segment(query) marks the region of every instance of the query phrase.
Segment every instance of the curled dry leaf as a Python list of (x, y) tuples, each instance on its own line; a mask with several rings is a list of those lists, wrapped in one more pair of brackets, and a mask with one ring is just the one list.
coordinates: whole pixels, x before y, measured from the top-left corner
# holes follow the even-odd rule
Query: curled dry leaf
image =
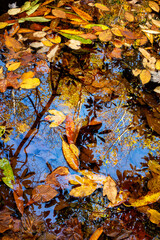
[(34, 190), (33, 188), (32, 194), (32, 198), (35, 202), (40, 201), (45, 202), (49, 201), (55, 197), (56, 195), (57, 197), (58, 192), (53, 188), (49, 185), (41, 185), (37, 186)]
[(142, 84), (145, 84), (149, 82), (151, 78), (151, 73), (147, 70), (142, 70), (141, 74), (140, 72), (140, 77)]
[(103, 196), (107, 195), (108, 199), (114, 204), (116, 202), (117, 192), (116, 184), (114, 180), (109, 176), (108, 176), (105, 183), (104, 182), (103, 192)]
[(62, 139), (62, 149), (65, 159), (70, 167), (74, 170), (77, 171), (79, 170), (79, 161), (75, 154), (74, 154), (70, 148), (69, 144), (67, 143)]
[(65, 122), (66, 117), (61, 111), (55, 110), (49, 110), (49, 113), (53, 115), (47, 115), (45, 118), (45, 120), (50, 121), (52, 121), (52, 124), (51, 122), (50, 127), (56, 127), (60, 125), (64, 120)]

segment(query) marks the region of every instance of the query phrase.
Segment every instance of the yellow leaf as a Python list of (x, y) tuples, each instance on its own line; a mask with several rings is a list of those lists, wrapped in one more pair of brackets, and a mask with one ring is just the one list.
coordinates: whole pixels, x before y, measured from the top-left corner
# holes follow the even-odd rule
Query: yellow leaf
[(53, 46), (53, 43), (48, 40), (45, 40), (41, 42), (46, 46), (49, 47)]
[(64, 120), (65, 122), (66, 117), (61, 111), (55, 110), (49, 110), (49, 113), (53, 115), (47, 115), (45, 118), (45, 120), (50, 121), (52, 121), (52, 124), (51, 122), (50, 127), (56, 127), (60, 125)]
[(70, 167), (74, 170), (77, 171), (79, 170), (79, 161), (75, 154), (74, 154), (67, 143), (62, 139), (62, 149), (65, 159)]
[(69, 145), (69, 146), (71, 150), (75, 155), (78, 159), (78, 156), (79, 158), (80, 152), (76, 145), (72, 143), (72, 144)]
[(157, 3), (153, 1), (149, 1), (149, 7), (153, 10), (157, 12), (159, 12), (159, 7), (158, 3)]
[(21, 79), (21, 80), (25, 80), (29, 78), (33, 78), (34, 76), (34, 72), (30, 71), (27, 72), (22, 74)]
[(160, 192), (154, 193), (149, 192), (148, 194), (140, 198), (135, 200), (136, 199), (129, 199), (129, 201), (131, 204), (131, 206), (135, 207), (139, 207), (143, 206), (157, 202), (160, 198)]
[(57, 43), (61, 43), (61, 37), (59, 36), (54, 36), (56, 37), (52, 38), (47, 37), (48, 40), (56, 44)]
[(114, 27), (112, 28), (111, 29), (112, 33), (117, 36), (123, 36), (119, 28), (118, 27)]
[(103, 32), (99, 34), (99, 39), (102, 41), (106, 42), (111, 40), (112, 38), (112, 33), (109, 29), (105, 31), (103, 31)]
[(134, 17), (133, 14), (129, 13), (130, 12), (125, 12), (125, 16), (124, 14), (126, 20), (130, 22), (133, 22), (134, 21)]
[(5, 27), (9, 24), (5, 22), (4, 22), (0, 22), (0, 29), (6, 28)]
[(21, 64), (21, 62), (16, 62), (12, 63), (10, 66), (9, 64), (8, 71), (13, 71), (17, 69), (18, 69)]
[(159, 175), (160, 175), (160, 167), (159, 163), (154, 160), (149, 160), (148, 165), (150, 170), (155, 173)]
[(160, 191), (160, 175), (155, 175), (153, 178), (148, 181), (147, 185), (148, 189), (152, 192), (156, 192)]
[(103, 232), (103, 226), (97, 229), (96, 230), (92, 235), (89, 240), (98, 240), (98, 239), (101, 235)]
[(84, 34), (84, 33), (85, 32), (74, 29), (63, 29), (65, 30), (61, 29), (63, 30), (59, 30), (64, 33), (77, 35)]
[(158, 59), (156, 63), (156, 69), (159, 70), (160, 70), (160, 59)]
[(116, 202), (117, 192), (116, 184), (114, 180), (109, 176), (108, 175), (106, 182), (104, 183), (103, 192), (103, 196), (107, 195), (108, 199), (114, 204)]
[(79, 171), (79, 172), (91, 180), (96, 182), (97, 183), (104, 184), (107, 180), (108, 176), (107, 178), (105, 175), (100, 174), (96, 174), (91, 171), (87, 170), (83, 170)]
[(160, 225), (160, 212), (156, 211), (158, 210), (152, 209), (150, 209), (146, 212), (149, 213), (150, 216), (149, 217), (150, 221), (155, 224)]
[(96, 7), (101, 10), (106, 11), (110, 11), (108, 7), (100, 3), (95, 3), (95, 7)]
[(127, 201), (128, 197), (130, 193), (126, 191), (120, 191), (116, 198), (116, 200), (114, 204), (113, 204), (111, 201), (107, 207), (108, 208), (112, 208), (116, 206), (118, 206)]
[(149, 71), (147, 70), (142, 70), (141, 74), (140, 72), (140, 77), (142, 84), (145, 84), (149, 82), (151, 78), (151, 75)]
[(25, 79), (20, 83), (20, 87), (26, 89), (30, 89), (35, 88), (40, 85), (40, 80), (37, 78), (27, 78), (29, 79)]
[(71, 175), (69, 179), (69, 182), (74, 185), (79, 185), (79, 184), (88, 186), (91, 185), (96, 185), (98, 184), (94, 183), (95, 182), (87, 178), (79, 176), (80, 175)]
[(5, 44), (8, 49), (10, 49), (10, 48), (14, 50), (16, 52), (20, 51), (22, 47), (21, 43), (14, 38), (9, 36), (5, 36)]
[(158, 20), (152, 19), (153, 24), (159, 28), (160, 28), (160, 20)]
[(139, 48), (139, 50), (143, 56), (149, 60), (151, 57), (150, 53), (148, 52), (146, 52), (148, 51), (143, 48)]
[(93, 21), (93, 18), (87, 13), (81, 10), (76, 7), (74, 7), (72, 6), (73, 11), (77, 13), (82, 19), (86, 20)]
[(92, 185), (87, 186), (89, 185), (82, 185), (79, 187), (74, 188), (70, 191), (69, 195), (76, 197), (85, 197), (90, 195), (97, 189), (97, 185), (94, 185), (90, 184)]
[(137, 69), (133, 69), (132, 72), (134, 76), (138, 76), (141, 72), (142, 70), (135, 68)]

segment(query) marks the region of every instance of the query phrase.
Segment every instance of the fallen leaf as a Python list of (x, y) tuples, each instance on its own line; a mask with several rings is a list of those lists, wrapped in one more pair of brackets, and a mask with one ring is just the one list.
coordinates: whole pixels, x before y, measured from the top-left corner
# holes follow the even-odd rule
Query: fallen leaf
[(133, 69), (132, 71), (133, 75), (137, 77), (141, 72), (143, 70), (139, 69), (135, 68), (137, 69)]
[(130, 197), (129, 201), (131, 205), (131, 206), (135, 207), (139, 207), (143, 206), (157, 202), (160, 198), (160, 192), (154, 193), (150, 192), (146, 195), (141, 197), (142, 198), (136, 199), (131, 199)]
[(148, 181), (147, 185), (148, 189), (152, 192), (160, 192), (160, 175), (157, 175), (155, 176)]
[(59, 50), (59, 44), (58, 44), (52, 48), (51, 49), (48, 53), (47, 56), (49, 62), (53, 62), (54, 61), (57, 54)]
[(152, 209), (150, 209), (146, 212), (149, 214), (149, 218), (151, 222), (160, 226), (160, 212), (156, 211), (158, 210)]
[(152, 19), (152, 23), (159, 28), (160, 28), (160, 20)]
[(45, 37), (47, 33), (43, 31), (37, 31), (33, 33), (33, 37), (37, 38), (41, 38)]
[(142, 70), (141, 74), (140, 72), (140, 78), (143, 85), (149, 82), (151, 78), (151, 73), (147, 70), (143, 69), (145, 70)]
[(57, 197), (58, 192), (53, 188), (49, 185), (41, 185), (37, 186), (37, 187), (33, 189), (32, 194), (32, 198), (35, 202), (39, 201), (38, 202), (40, 201), (45, 202), (49, 201), (55, 197), (56, 195)]
[(31, 71), (30, 71), (23, 73), (21, 77), (21, 80), (25, 80), (29, 78), (33, 78), (35, 74), (35, 73)]
[(133, 14), (132, 14), (129, 12), (125, 12), (124, 16), (127, 21), (132, 22), (134, 21), (134, 17)]
[(67, 42), (65, 44), (72, 49), (77, 50), (81, 48), (81, 42), (77, 40), (72, 39)]
[(149, 1), (149, 7), (153, 10), (157, 12), (159, 12), (159, 7), (158, 3), (157, 3), (153, 1)]
[(61, 182), (58, 181), (57, 177), (60, 176), (65, 176), (69, 174), (69, 171), (67, 167), (59, 167), (57, 168), (50, 174), (46, 177), (45, 182), (48, 184), (52, 184), (56, 186), (57, 187), (61, 187)]
[(85, 197), (90, 195), (97, 189), (97, 185), (89, 184), (91, 185), (82, 185), (79, 187), (74, 188), (70, 191), (69, 195), (71, 196), (78, 197)]
[(116, 36), (118, 36), (122, 37), (123, 35), (118, 27), (115, 27), (111, 28), (112, 33)]
[(77, 158), (79, 158), (80, 152), (79, 150), (75, 144), (71, 143), (69, 146), (71, 150)]
[(50, 127), (56, 127), (60, 125), (64, 120), (65, 122), (66, 117), (61, 111), (55, 110), (49, 110), (49, 113), (53, 115), (47, 115), (45, 118), (45, 120), (50, 121), (52, 121), (52, 124), (51, 122)]
[(115, 203), (113, 204), (111, 201), (108, 205), (107, 208), (111, 208), (121, 205), (121, 204), (126, 202), (130, 193), (129, 191), (120, 191), (117, 196), (116, 199)]
[(99, 34), (99, 39), (104, 42), (110, 41), (112, 38), (112, 33), (110, 29), (109, 29), (105, 31), (104, 31)]
[(8, 209), (6, 208), (0, 211), (0, 233), (2, 233), (12, 228), (13, 226), (13, 218), (11, 216), (12, 212)]
[(108, 177), (102, 174), (96, 174), (91, 171), (87, 170), (80, 170), (79, 172), (91, 180), (96, 182), (97, 183), (101, 184), (105, 184), (106, 180), (107, 182)]
[(156, 62), (156, 64), (155, 68), (158, 70), (160, 70), (160, 60), (159, 58)]
[(149, 170), (153, 171), (152, 172), (157, 174), (160, 175), (160, 164), (154, 160), (149, 160), (148, 164)]
[(6, 28), (5, 27), (9, 24), (5, 22), (4, 22), (0, 22), (0, 29)]
[(73, 120), (68, 114), (66, 117), (66, 125), (65, 126), (67, 139), (69, 144), (74, 143), (74, 139), (75, 125)]
[(89, 239), (90, 240), (98, 240), (101, 235), (103, 232), (103, 226), (97, 229), (96, 230)]
[(104, 11), (110, 11), (108, 7), (100, 3), (95, 3), (95, 7), (96, 7), (101, 10)]
[(112, 58), (117, 58), (121, 59), (123, 57), (121, 56), (122, 50), (118, 48), (114, 48), (113, 51), (108, 55)]
[(108, 176), (104, 184), (103, 191), (103, 196), (106, 196), (107, 194), (107, 198), (114, 204), (116, 202), (117, 192), (116, 184), (114, 180), (109, 176)]
[(72, 6), (73, 11), (77, 13), (82, 19), (86, 20), (93, 21), (93, 18), (87, 13), (83, 11), (76, 7), (74, 7)]
[(20, 67), (21, 63), (22, 62), (15, 62), (11, 64), (8, 66), (8, 71), (14, 71)]
[(5, 36), (5, 44), (8, 49), (12, 49), (16, 52), (20, 51), (22, 48), (22, 47), (21, 43), (14, 38), (9, 36)]
[(74, 154), (70, 148), (69, 144), (67, 143), (62, 139), (62, 149), (65, 159), (70, 167), (74, 170), (77, 171), (79, 170), (79, 161), (75, 154)]
[(9, 9), (8, 12), (9, 15), (16, 15), (20, 13), (21, 12), (21, 8), (11, 8), (13, 9)]
[(74, 29), (64, 29), (60, 30), (61, 32), (71, 34), (76, 35), (85, 34), (83, 33), (85, 32)]
[(139, 50), (144, 57), (149, 60), (151, 57), (150, 53), (146, 50), (143, 48), (139, 48)]
[(42, 42), (35, 41), (37, 42), (32, 42), (30, 45), (30, 47), (35, 48), (39, 48), (44, 46)]
[(57, 9), (53, 9), (52, 12), (53, 15), (59, 18), (64, 18), (65, 20), (66, 16), (66, 13), (64, 11)]
[(23, 193), (22, 186), (19, 180), (20, 179), (17, 179), (14, 185), (13, 190), (13, 195), (18, 209), (21, 214), (23, 215), (24, 211), (23, 197)]
[(24, 89), (32, 89), (38, 87), (40, 84), (40, 80), (37, 78), (28, 78), (26, 79), (25, 79), (20, 83), (20, 87)]
[(41, 3), (37, 4), (32, 7), (27, 11), (26, 12), (26, 13), (28, 16), (32, 14), (37, 10), (40, 5), (40, 4)]
[(8, 160), (9, 159), (3, 158), (1, 159), (0, 160), (0, 169), (4, 170), (3, 171), (3, 173), (4, 177), (2, 177), (2, 181), (9, 187), (12, 189), (13, 189), (13, 184), (15, 183), (13, 171), (11, 166)]

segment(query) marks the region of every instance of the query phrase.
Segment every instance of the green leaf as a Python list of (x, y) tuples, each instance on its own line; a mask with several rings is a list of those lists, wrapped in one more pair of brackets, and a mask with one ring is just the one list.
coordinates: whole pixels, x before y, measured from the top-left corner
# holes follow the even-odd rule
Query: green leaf
[(89, 29), (93, 27), (99, 27), (103, 30), (105, 30), (109, 29), (109, 27), (105, 25), (101, 24), (88, 24), (86, 25), (82, 28), (86, 28)]
[(77, 40), (84, 44), (92, 44), (92, 41), (89, 39), (85, 39), (76, 35), (62, 33), (60, 32), (61, 35), (69, 39), (72, 39)]
[(31, 6), (31, 3), (28, 1), (27, 0), (21, 8), (21, 12), (23, 12), (29, 10)]
[(3, 182), (12, 189), (13, 189), (13, 183), (15, 183), (13, 172), (13, 171), (9, 162), (6, 158), (2, 158), (1, 160), (0, 158), (0, 169), (4, 170), (3, 171), (4, 178), (3, 176), (2, 178)]
[(47, 19), (44, 17), (27, 17), (25, 18), (21, 18), (17, 21), (20, 23), (27, 21), (38, 22), (47, 22), (51, 21), (51, 19)]
[(28, 15), (30, 15), (35, 12), (38, 8), (40, 4), (37, 4), (34, 6), (25, 13)]
[(2, 137), (5, 132), (5, 126), (0, 126), (0, 137)]

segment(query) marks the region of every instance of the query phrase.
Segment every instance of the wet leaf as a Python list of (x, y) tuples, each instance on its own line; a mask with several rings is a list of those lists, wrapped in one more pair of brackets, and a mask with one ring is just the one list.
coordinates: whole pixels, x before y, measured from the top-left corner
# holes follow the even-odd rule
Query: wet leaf
[(151, 75), (149, 71), (147, 70), (142, 70), (141, 74), (140, 72), (140, 77), (142, 84), (144, 84), (148, 83), (151, 79)]
[(20, 83), (20, 87), (24, 89), (32, 89), (38, 87), (40, 84), (40, 80), (37, 78), (29, 78), (22, 80), (22, 82)]
[(5, 44), (8, 49), (12, 49), (16, 52), (20, 51), (22, 48), (22, 47), (21, 43), (14, 38), (9, 36), (5, 36)]
[(70, 148), (69, 144), (67, 144), (62, 138), (62, 148), (65, 159), (70, 167), (74, 170), (77, 171), (79, 170), (79, 161), (75, 154), (74, 154)]
[(84, 44), (92, 44), (92, 41), (89, 39), (85, 39), (79, 36), (75, 35), (62, 33), (60, 32), (61, 35), (69, 39), (73, 39), (78, 41)]
[(0, 233), (2, 233), (8, 230), (13, 227), (13, 218), (11, 217), (11, 213), (13, 212), (9, 211), (7, 208), (0, 211)]
[(147, 185), (148, 189), (152, 192), (160, 192), (160, 175), (156, 176), (153, 177), (153, 178), (148, 181)]
[(29, 78), (33, 78), (35, 74), (35, 73), (31, 71), (30, 71), (23, 73), (21, 77), (21, 80), (25, 80)]
[(107, 194), (108, 199), (114, 204), (116, 202), (117, 192), (116, 184), (114, 180), (109, 176), (108, 176), (104, 184), (103, 191), (103, 196), (106, 196)]
[(115, 203), (113, 204), (111, 201), (108, 205), (107, 208), (111, 208), (121, 205), (121, 204), (126, 202), (130, 193), (129, 191), (120, 191), (117, 196), (116, 199)]
[(69, 34), (78, 35), (82, 34), (85, 32), (74, 29), (63, 29), (59, 31), (61, 31), (61, 32)]
[(53, 188), (49, 185), (41, 185), (37, 186), (37, 187), (33, 189), (32, 194), (32, 198), (35, 202), (39, 201), (38, 202), (40, 201), (45, 202), (49, 201), (55, 197), (56, 195), (57, 197), (58, 192)]
[(12, 189), (13, 189), (13, 184), (15, 183), (13, 171), (11, 166), (9, 162), (6, 158), (2, 158), (1, 160), (0, 158), (0, 169), (4, 170), (3, 171), (4, 178), (3, 176), (2, 178), (3, 182)]
[(148, 165), (149, 169), (153, 172), (159, 175), (160, 175), (160, 164), (157, 162), (153, 160), (149, 160)]
[(83, 11), (76, 7), (74, 7), (72, 6), (73, 11), (77, 13), (82, 19), (86, 20), (93, 21), (93, 18), (87, 13)]
[(96, 174), (91, 171), (87, 170), (83, 170), (79, 171), (79, 172), (91, 180), (97, 182), (95, 183), (105, 184), (105, 183), (108, 179), (108, 177), (102, 174)]
[(146, 50), (143, 48), (139, 48), (139, 50), (144, 57), (149, 60), (151, 57), (150, 53)]
[(108, 7), (100, 3), (95, 3), (95, 7), (96, 7), (101, 10), (104, 11), (110, 11)]
[(59, 167), (55, 169), (52, 173), (47, 176), (45, 180), (47, 184), (52, 184), (56, 186), (56, 187), (60, 187), (63, 188), (63, 185), (62, 178), (60, 182), (58, 181), (60, 180), (56, 177), (61, 176), (65, 176), (69, 174), (69, 169), (66, 167)]
[(11, 8), (13, 9), (9, 9), (8, 12), (9, 15), (16, 15), (20, 13), (21, 12), (21, 8)]
[(149, 1), (149, 5), (151, 9), (157, 12), (159, 12), (159, 7), (158, 3), (157, 3), (154, 1)]
[(66, 133), (67, 139), (69, 144), (74, 143), (74, 139), (75, 125), (73, 119), (69, 116), (71, 115), (67, 115), (66, 118), (66, 124), (65, 129), (66, 127)]
[(101, 235), (103, 232), (103, 226), (97, 229), (96, 230), (92, 235), (89, 240), (98, 240)]
[(9, 24), (5, 22), (4, 22), (0, 22), (0, 29), (6, 28), (5, 27)]
[(79, 157), (80, 153), (80, 152), (76, 145), (72, 143), (69, 145), (69, 146), (71, 150), (77, 158)]
[(158, 210), (152, 209), (150, 209), (146, 212), (149, 214), (149, 218), (151, 222), (160, 226), (160, 212), (156, 211)]
[(134, 17), (133, 14), (132, 14), (129, 12), (125, 12), (125, 14), (124, 15), (126, 20), (130, 22), (133, 22), (134, 21)]
[(53, 15), (59, 18), (66, 18), (66, 13), (64, 11), (57, 9), (53, 9), (52, 12)]
[(47, 115), (45, 118), (45, 120), (50, 121), (52, 121), (52, 124), (51, 122), (50, 127), (56, 127), (60, 125), (64, 120), (65, 122), (66, 117), (61, 111), (55, 110), (49, 110), (49, 113), (53, 115)]
[(111, 41), (112, 37), (112, 33), (109, 28), (108, 30), (104, 31), (99, 34), (99, 38), (100, 40), (105, 42), (110, 41)]
[(129, 201), (131, 205), (131, 206), (135, 207), (139, 207), (143, 206), (157, 202), (160, 198), (160, 192), (156, 192), (156, 193), (149, 192), (147, 195), (141, 197), (141, 198), (134, 200), (136, 199), (131, 199), (130, 197)]
[(70, 191), (69, 195), (76, 197), (85, 197), (90, 195), (97, 189), (97, 185), (89, 184), (91, 185), (82, 185), (79, 187), (74, 188)]
[(22, 186), (19, 180), (20, 179), (17, 179), (15, 185), (14, 183), (14, 188), (13, 195), (18, 209), (21, 214), (23, 215), (24, 211), (23, 197), (23, 193)]
[(52, 49), (48, 52), (47, 57), (49, 62), (53, 62), (54, 61), (57, 54), (59, 50), (59, 45), (58, 43), (55, 47), (51, 48)]
[(20, 67), (21, 63), (22, 62), (15, 62), (11, 64), (8, 66), (8, 71), (14, 71)]

